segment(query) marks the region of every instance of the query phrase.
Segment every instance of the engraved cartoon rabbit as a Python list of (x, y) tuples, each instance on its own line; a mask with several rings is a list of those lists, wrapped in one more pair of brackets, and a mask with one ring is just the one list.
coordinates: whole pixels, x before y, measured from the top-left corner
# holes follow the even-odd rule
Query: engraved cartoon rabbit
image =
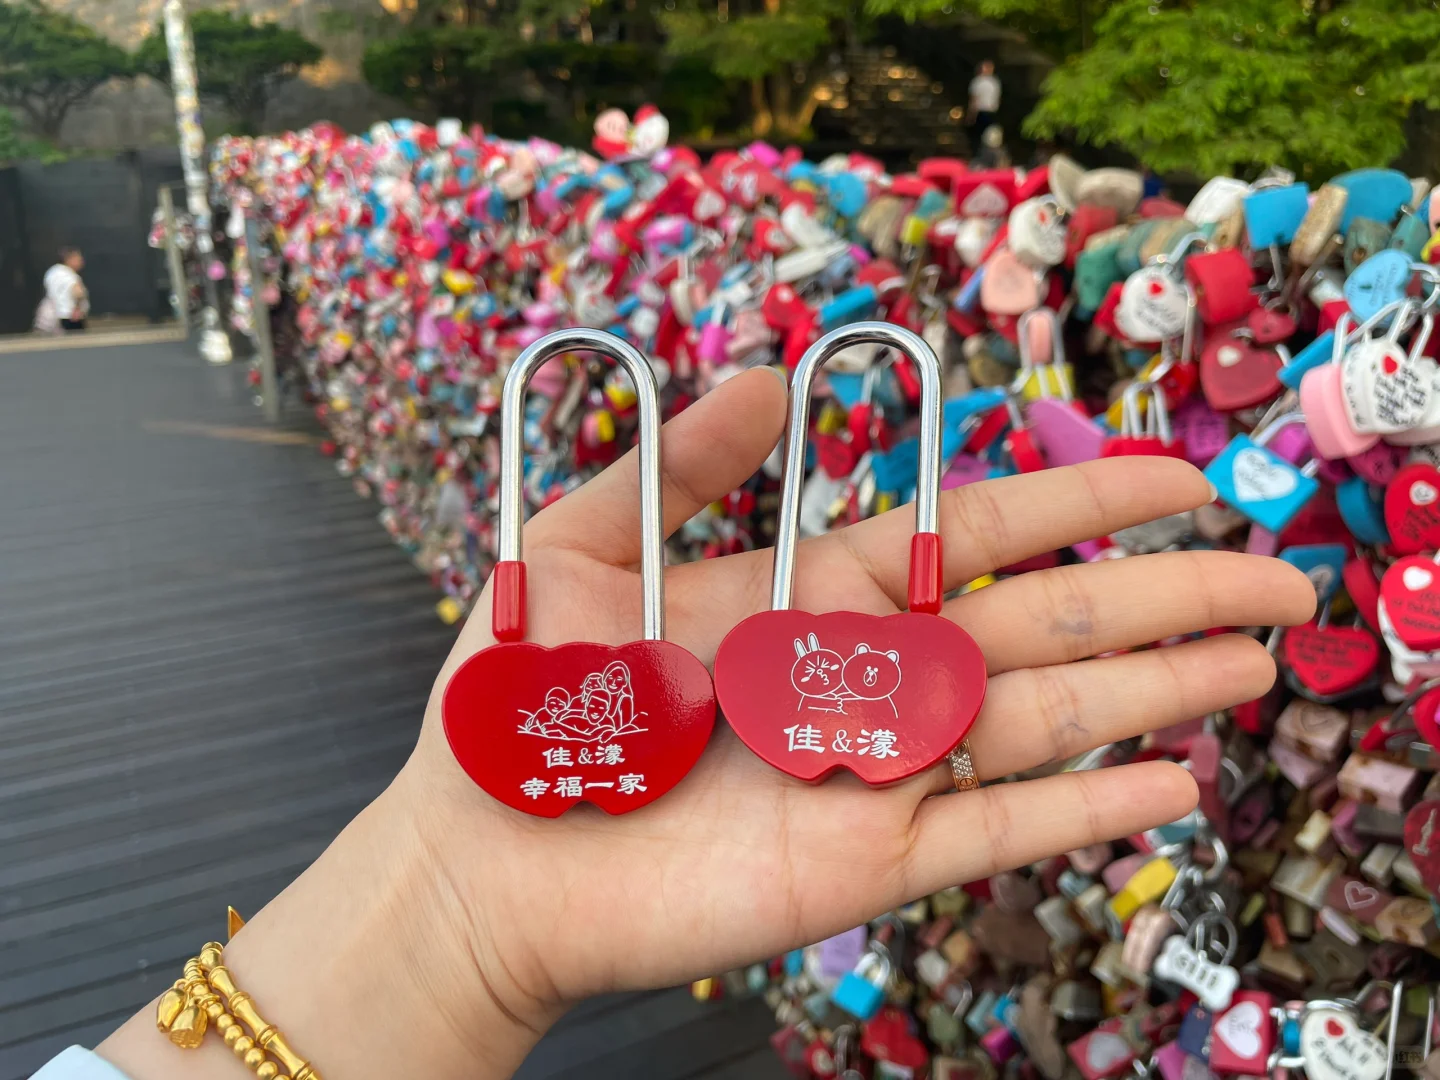
[(793, 642), (797, 657), (791, 672), (792, 685), (801, 695), (797, 711), (807, 707), (815, 711), (844, 712), (844, 704), (841, 695), (844, 688), (841, 674), (843, 663), (841, 656), (835, 651), (821, 647), (816, 634), (812, 633), (804, 643), (798, 637)]

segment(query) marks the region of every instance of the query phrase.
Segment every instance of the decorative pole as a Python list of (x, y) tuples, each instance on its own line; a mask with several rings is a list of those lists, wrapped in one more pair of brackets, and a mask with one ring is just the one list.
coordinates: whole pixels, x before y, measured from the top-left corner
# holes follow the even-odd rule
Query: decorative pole
[(192, 35), (181, 0), (167, 0), (162, 11), (170, 63), (181, 160), (187, 196), (187, 207), (195, 223), (196, 245), (202, 270), (206, 299), (200, 345), (201, 355), (211, 364), (221, 365), (231, 362), (232, 356), (228, 336), (220, 325), (218, 298), (215, 281), (211, 274), (214, 261), (211, 213), (208, 197), (208, 177), (205, 160), (205, 138), (200, 112)]

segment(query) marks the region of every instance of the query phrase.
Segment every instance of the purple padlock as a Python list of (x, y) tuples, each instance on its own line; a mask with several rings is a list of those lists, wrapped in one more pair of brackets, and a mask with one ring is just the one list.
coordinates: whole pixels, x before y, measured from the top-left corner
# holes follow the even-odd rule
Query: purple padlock
[(782, 156), (779, 150), (769, 144), (762, 141), (756, 140), (745, 147), (743, 153), (767, 169), (774, 170), (778, 168), (782, 161)]
[(1246, 553), (1254, 555), (1275, 556), (1279, 549), (1279, 539), (1278, 535), (1258, 524), (1252, 524), (1247, 538)]
[(416, 333), (416, 344), (423, 349), (434, 349), (440, 345), (440, 335), (436, 323), (435, 317), (427, 311), (422, 313), (417, 320)]
[(819, 972), (824, 978), (839, 979), (855, 968), (866, 951), (868, 942), (868, 929), (864, 925), (823, 940), (817, 946)]
[(941, 485), (942, 491), (960, 487), (986, 480), (990, 467), (985, 461), (974, 455), (962, 453), (956, 456), (942, 478)]
[(1209, 464), (1226, 446), (1230, 437), (1227, 417), (1213, 410), (1202, 397), (1193, 396), (1171, 415), (1171, 426), (1175, 437), (1184, 442), (1186, 459), (1192, 464), (1202, 468)]
[(1382, 487), (1388, 484), (1397, 472), (1408, 460), (1408, 447), (1393, 446), (1382, 441), (1360, 454), (1346, 459), (1355, 473), (1363, 478), (1369, 483)]

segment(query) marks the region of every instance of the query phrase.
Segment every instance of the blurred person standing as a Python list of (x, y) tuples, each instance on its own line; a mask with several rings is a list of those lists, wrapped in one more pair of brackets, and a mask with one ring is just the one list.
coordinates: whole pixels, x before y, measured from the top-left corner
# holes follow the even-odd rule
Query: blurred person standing
[(78, 248), (66, 247), (61, 249), (59, 261), (48, 269), (43, 280), (45, 299), (52, 307), (60, 329), (64, 331), (81, 331), (85, 330), (88, 311), (88, 293), (79, 272), (84, 268), (84, 257)]
[(970, 82), (968, 116), (972, 143), (978, 143), (984, 132), (995, 123), (1001, 100), (1001, 84), (994, 72), (994, 63), (987, 58), (980, 63), (977, 74)]

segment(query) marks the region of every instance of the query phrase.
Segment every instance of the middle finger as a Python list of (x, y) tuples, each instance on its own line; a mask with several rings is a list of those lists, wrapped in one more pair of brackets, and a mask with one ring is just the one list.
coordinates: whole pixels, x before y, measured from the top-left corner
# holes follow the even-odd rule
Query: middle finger
[(1057, 664), (1218, 627), (1292, 625), (1308, 620), (1314, 611), (1315, 591), (1305, 574), (1281, 560), (1230, 552), (1182, 551), (1065, 566), (1023, 574), (947, 601), (941, 613), (968, 631), (984, 649), (989, 673)]

